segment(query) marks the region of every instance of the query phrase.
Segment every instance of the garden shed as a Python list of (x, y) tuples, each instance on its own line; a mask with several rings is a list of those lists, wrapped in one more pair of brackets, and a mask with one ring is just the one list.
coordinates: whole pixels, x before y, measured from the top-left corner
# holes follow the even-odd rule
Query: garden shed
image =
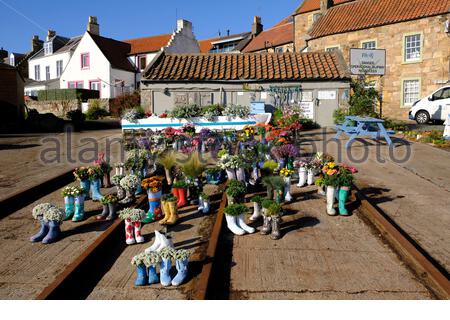
[(333, 113), (337, 108), (346, 105), (349, 95), (350, 79), (345, 62), (339, 52), (290, 53), (200, 54), (166, 54), (162, 52), (144, 71), (141, 86), (141, 98), (143, 107), (148, 111), (159, 114), (171, 110), (174, 106), (194, 104), (202, 106), (215, 104), (226, 105), (248, 105), (261, 112), (263, 106), (267, 112), (286, 105), (298, 105), (302, 107), (306, 117), (313, 120), (323, 127), (333, 125)]

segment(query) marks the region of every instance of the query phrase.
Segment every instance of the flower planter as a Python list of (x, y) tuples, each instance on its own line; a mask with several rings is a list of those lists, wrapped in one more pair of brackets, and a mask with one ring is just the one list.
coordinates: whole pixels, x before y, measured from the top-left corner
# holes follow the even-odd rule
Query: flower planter
[(246, 178), (245, 169), (243, 168), (238, 168), (236, 171), (236, 176), (237, 180), (242, 182), (246, 183)]
[(344, 216), (348, 216), (349, 214), (347, 209), (346, 208), (346, 201), (347, 201), (350, 190), (350, 188), (348, 187), (340, 187), (339, 192), (339, 215)]
[(331, 216), (335, 216), (336, 215), (336, 211), (334, 208), (335, 192), (336, 190), (334, 186), (327, 186), (326, 190), (327, 208), (327, 214)]
[(71, 196), (66, 196), (65, 198), (64, 196), (65, 207), (65, 211), (66, 215), (64, 221), (72, 219), (75, 212), (75, 197)]
[(237, 179), (236, 170), (234, 169), (226, 169), (226, 173), (227, 175), (228, 181), (235, 180)]
[(73, 222), (78, 222), (83, 220), (85, 212), (84, 213), (85, 199), (85, 195), (82, 195), (75, 197), (75, 210), (74, 215), (72, 219)]
[(84, 189), (85, 191), (86, 200), (88, 200), (90, 198), (90, 194), (91, 184), (89, 180), (81, 180), (80, 183), (80, 187)]
[(291, 194), (291, 177), (285, 177), (284, 179), (285, 181), (285, 185), (284, 200), (287, 202), (291, 202), (293, 198)]
[(299, 184), (298, 182), (297, 187), (301, 187), (300, 188), (305, 186), (307, 182), (307, 169), (303, 167), (302, 166), (299, 170)]
[(144, 220), (143, 223), (147, 224), (150, 223), (161, 220), (163, 217), (161, 206), (161, 202), (162, 192), (161, 190), (157, 192), (152, 192), (148, 191), (149, 211), (147, 212), (147, 216)]
[(308, 186), (310, 186), (314, 184), (314, 181), (315, 171), (311, 169), (309, 171), (308, 169), (307, 176), (307, 182)]

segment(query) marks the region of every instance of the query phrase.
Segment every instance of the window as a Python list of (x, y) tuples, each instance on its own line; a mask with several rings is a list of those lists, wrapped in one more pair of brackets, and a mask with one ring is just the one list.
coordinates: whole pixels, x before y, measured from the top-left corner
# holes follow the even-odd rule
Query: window
[(81, 54), (81, 68), (84, 69), (89, 69), (90, 67), (90, 58), (89, 53), (83, 53), (85, 54)]
[(94, 81), (90, 81), (90, 90), (93, 90), (100, 91), (101, 83), (101, 82), (96, 80)]
[(413, 35), (408, 35), (404, 36), (404, 62), (416, 62), (421, 60), (422, 42), (422, 35), (420, 34), (411, 34)]
[(328, 47), (324, 50), (326, 50), (326, 52), (331, 52), (339, 50), (341, 48), (338, 46), (331, 46), (333, 47)]
[(71, 89), (83, 89), (84, 86), (83, 81), (71, 81), (73, 82), (68, 82), (68, 88)]
[(53, 46), (52, 42), (47, 42), (45, 43), (44, 44), (44, 53), (47, 57), (47, 55), (51, 55), (53, 52)]
[(61, 77), (63, 70), (63, 60), (59, 60), (56, 62), (57, 78)]
[(450, 87), (446, 88), (444, 88), (436, 92), (433, 96), (433, 100), (437, 100), (448, 99), (450, 98)]
[(408, 80), (403, 80), (403, 101), (402, 105), (405, 106), (411, 106), (412, 104), (420, 99), (420, 79), (410, 79)]
[(40, 65), (35, 65), (35, 79), (36, 81), (40, 81)]
[(45, 70), (46, 72), (46, 79), (47, 81), (50, 80), (50, 66), (46, 66)]
[(146, 56), (139, 56), (138, 59), (138, 64), (139, 70), (144, 70), (146, 68), (147, 64), (147, 60)]
[(278, 53), (283, 53), (284, 52), (284, 48), (282, 47), (277, 47), (276, 49), (275, 47), (275, 52)]
[(361, 48), (364, 49), (368, 50), (372, 50), (377, 48), (377, 44), (376, 40), (370, 40), (366, 41), (363, 41), (361, 44)]

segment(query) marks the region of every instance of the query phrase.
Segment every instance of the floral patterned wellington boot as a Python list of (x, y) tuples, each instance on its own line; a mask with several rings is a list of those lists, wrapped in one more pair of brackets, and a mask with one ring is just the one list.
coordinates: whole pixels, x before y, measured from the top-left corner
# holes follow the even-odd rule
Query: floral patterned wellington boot
[(139, 220), (138, 222), (134, 222), (132, 223), (134, 228), (134, 234), (136, 242), (136, 243), (141, 244), (139, 243), (144, 243), (145, 241), (144, 237), (141, 234), (142, 224)]
[(134, 228), (133, 224), (130, 219), (126, 219), (125, 222), (126, 241), (127, 246), (128, 245), (132, 245), (136, 243), (136, 241), (134, 237), (134, 232), (133, 234)]

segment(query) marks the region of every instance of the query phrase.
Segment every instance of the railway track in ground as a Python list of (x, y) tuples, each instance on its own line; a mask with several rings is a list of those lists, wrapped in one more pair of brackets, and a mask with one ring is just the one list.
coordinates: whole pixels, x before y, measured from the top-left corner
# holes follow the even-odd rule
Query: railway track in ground
[[(121, 273), (124, 263), (117, 265), (117, 262), (129, 247), (125, 245), (124, 240), (123, 221), (116, 220), (91, 244), (85, 249), (58, 274), (53, 281), (42, 290), (35, 298), (43, 300), (58, 299), (71, 299), (102, 298), (102, 292), (92, 295), (96, 288), (110, 271), (115, 268)], [(358, 215), (367, 223), (371, 225), (394, 250), (413, 272), (418, 279), (439, 299), (450, 299), (450, 285), (448, 272), (437, 262), (380, 209), (374, 205), (355, 187), (355, 199), (360, 207)], [(182, 298), (202, 300), (207, 298), (210, 287), (211, 274), (215, 266), (217, 247), (223, 224), (223, 212), (226, 205), (226, 197), (223, 192), (224, 184), (215, 195), (215, 207), (206, 224), (206, 231), (195, 242), (195, 246), (201, 249), (192, 263), (195, 275), (190, 277), (189, 282), (185, 287), (180, 287), (183, 292), (178, 298)], [(42, 195), (60, 188), (72, 180), (68, 172), (2, 201), (1, 205), (3, 218), (37, 199)], [(128, 262), (127, 277), (124, 287), (111, 287), (109, 291), (122, 290), (129, 286), (134, 276), (134, 271)], [(195, 213), (195, 207), (185, 209), (181, 221), (187, 222), (191, 219), (200, 219)], [(135, 289), (131, 286), (129, 295), (121, 298), (137, 298), (146, 291)], [(153, 299), (161, 293), (150, 291), (140, 298)], [(146, 197), (142, 196), (137, 200), (136, 207), (143, 207), (146, 202)], [(174, 294), (174, 290), (167, 290), (162, 293), (169, 297)], [(191, 241), (187, 238), (180, 246)], [(110, 276), (123, 276), (123, 274), (111, 274)], [(186, 223), (182, 224), (181, 231), (186, 227)], [(205, 221), (198, 220), (197, 223), (201, 224)], [(155, 290), (164, 290), (159, 287)], [(111, 298), (111, 293), (106, 298)], [(127, 256), (124, 260), (129, 261)]]

